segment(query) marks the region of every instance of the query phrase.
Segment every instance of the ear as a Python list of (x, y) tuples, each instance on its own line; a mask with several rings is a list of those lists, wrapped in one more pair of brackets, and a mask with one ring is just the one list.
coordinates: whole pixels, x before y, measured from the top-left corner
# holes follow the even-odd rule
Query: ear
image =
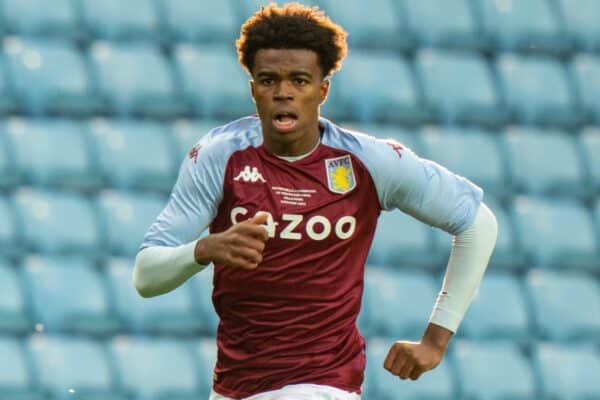
[(320, 104), (322, 104), (326, 101), (329, 91), (330, 85), (330, 81), (329, 79), (325, 79), (321, 82), (320, 87)]
[(252, 99), (253, 102), (256, 103), (255, 94), (255, 84), (254, 80), (251, 79), (249, 82), (249, 86)]

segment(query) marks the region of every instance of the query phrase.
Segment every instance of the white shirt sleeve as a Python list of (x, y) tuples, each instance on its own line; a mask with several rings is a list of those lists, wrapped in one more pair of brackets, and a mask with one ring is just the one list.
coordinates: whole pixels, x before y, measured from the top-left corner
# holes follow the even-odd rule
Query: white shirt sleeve
[(466, 230), (454, 237), (453, 244), (442, 287), (429, 320), (429, 322), (441, 326), (451, 331), (456, 332), (473, 297), (480, 283), (486, 269), (496, 242), (497, 234), (497, 222), (495, 216), (483, 202), (479, 208), (473, 223)]

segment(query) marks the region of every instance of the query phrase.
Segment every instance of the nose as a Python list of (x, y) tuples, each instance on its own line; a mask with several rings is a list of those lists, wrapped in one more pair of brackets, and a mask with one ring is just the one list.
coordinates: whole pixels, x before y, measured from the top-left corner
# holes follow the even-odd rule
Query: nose
[(290, 82), (288, 82), (285, 80), (281, 80), (276, 86), (275, 88), (274, 95), (275, 100), (292, 100), (293, 98), (292, 90), (292, 86)]

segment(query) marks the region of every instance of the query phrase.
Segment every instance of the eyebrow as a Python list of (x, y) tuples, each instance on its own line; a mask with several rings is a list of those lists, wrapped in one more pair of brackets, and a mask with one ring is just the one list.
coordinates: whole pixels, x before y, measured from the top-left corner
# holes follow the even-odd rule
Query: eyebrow
[[(302, 70), (294, 70), (289, 73), (289, 75), (296, 77), (301, 76), (312, 78), (312, 74), (309, 72)], [(257, 78), (262, 77), (268, 77), (277, 76), (279, 75), (276, 71), (262, 70), (264, 71), (259, 71), (256, 75)]]

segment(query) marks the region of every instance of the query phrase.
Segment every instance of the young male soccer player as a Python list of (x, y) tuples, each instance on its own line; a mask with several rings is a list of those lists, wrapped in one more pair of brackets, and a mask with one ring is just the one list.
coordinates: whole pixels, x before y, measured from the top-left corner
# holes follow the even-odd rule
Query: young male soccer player
[[(273, 4), (260, 10), (243, 25), (237, 45), (240, 61), (252, 77), (251, 92), (259, 116), (246, 117), (209, 131), (197, 144), (183, 163), (167, 205), (149, 229), (136, 260), (133, 283), (141, 295), (148, 298), (173, 290), (210, 263), (214, 263), (213, 303), (220, 320), (217, 336), (218, 354), (211, 400), (250, 398), (254, 400), (293, 399), (359, 399), (365, 364), (365, 343), (356, 326), (363, 288), (364, 265), (380, 211), (397, 208), (419, 220), (455, 235), (444, 283), (420, 342), (398, 341), (392, 344), (383, 367), (401, 379), (415, 379), (439, 364), (451, 336), (455, 332), (482, 277), (496, 240), (496, 221), (489, 209), (482, 203), (482, 189), (430, 161), (419, 158), (402, 145), (349, 131), (319, 116), (319, 106), (325, 101), (329, 87), (328, 78), (339, 68), (347, 50), (345, 32), (318, 10), (291, 3), (279, 8)], [(200, 234), (209, 225), (211, 234), (199, 240)]]

